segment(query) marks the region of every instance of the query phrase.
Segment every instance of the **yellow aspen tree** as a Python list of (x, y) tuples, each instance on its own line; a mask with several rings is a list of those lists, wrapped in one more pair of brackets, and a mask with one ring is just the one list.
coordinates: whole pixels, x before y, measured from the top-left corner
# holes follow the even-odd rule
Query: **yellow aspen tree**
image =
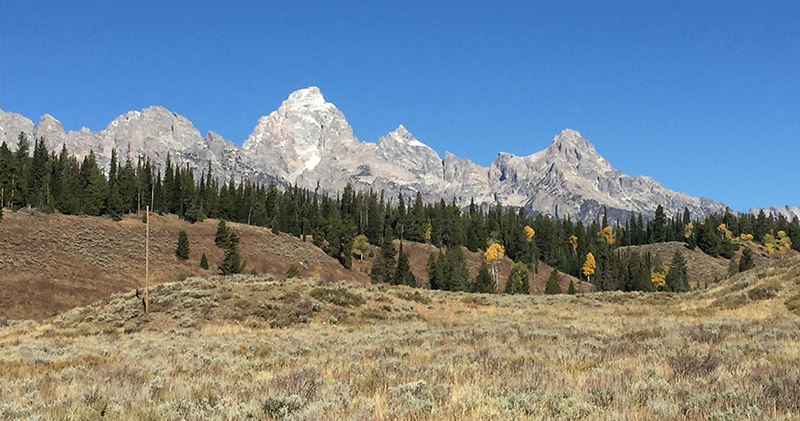
[(498, 280), (497, 267), (496, 262), (503, 257), (505, 253), (505, 249), (501, 244), (497, 243), (492, 243), (488, 248), (484, 256), (487, 264), (491, 265), (494, 277), (496, 283)]
[(582, 269), (583, 274), (588, 277), (586, 279), (590, 281), (590, 276), (595, 273), (596, 266), (596, 262), (594, 257), (592, 253), (588, 252), (585, 259)]
[(531, 227), (526, 225), (523, 230), (526, 235), (527, 241), (527, 242), (531, 242), (535, 234), (535, 230)]
[(694, 226), (693, 225), (690, 221), (684, 228), (684, 236), (687, 240), (688, 239), (692, 236)]
[(569, 242), (572, 246), (573, 247), (573, 251), (575, 254), (577, 250), (578, 240), (577, 236), (573, 235), (572, 234), (569, 238)]
[(753, 236), (752, 234), (740, 234), (739, 239), (739, 240), (745, 242), (750, 243), (752, 242), (754, 237)]
[(775, 237), (770, 233), (768, 233), (763, 236), (762, 241), (763, 247), (767, 254), (771, 256), (774, 252), (777, 244)]
[(781, 230), (782, 231), (778, 231), (777, 236), (776, 243), (778, 251), (781, 255), (790, 249), (792, 245), (791, 239), (789, 237), (785, 232)]
[(602, 230), (598, 232), (598, 235), (600, 235), (604, 237), (607, 243), (608, 244), (610, 245), (614, 244), (615, 239), (614, 241), (613, 231), (611, 227), (605, 226)]
[(732, 233), (731, 231), (727, 229), (727, 227), (725, 223), (721, 223), (717, 228), (717, 229), (724, 237), (728, 239), (732, 239)]

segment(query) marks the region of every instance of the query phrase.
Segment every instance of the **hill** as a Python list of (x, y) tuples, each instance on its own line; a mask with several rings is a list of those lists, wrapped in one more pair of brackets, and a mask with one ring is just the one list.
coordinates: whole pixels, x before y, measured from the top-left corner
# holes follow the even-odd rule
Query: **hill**
[[(128, 291), (144, 284), (145, 225), (139, 216), (129, 216), (118, 222), (102, 218), (6, 211), (0, 226), (0, 317), (42, 319), (58, 312), (89, 303), (115, 292)], [(172, 215), (161, 216), (153, 214), (151, 218), (151, 285), (167, 282), (191, 275), (212, 276), (225, 255), (214, 243), (214, 237), (218, 221), (209, 219), (201, 223), (191, 224)], [(277, 235), (264, 228), (233, 223), (228, 223), (241, 239), (240, 248), (248, 272), (283, 274), (294, 263), (305, 277), (318, 272), (323, 279), (368, 282), (368, 277), (363, 273), (347, 270), (312, 244), (282, 233)], [(174, 252), (179, 230), (186, 230), (190, 240), (191, 252), (187, 261), (176, 259)], [(210, 270), (202, 270), (198, 264), (203, 253), (207, 255)]]
[(720, 282), (711, 289), (682, 294), (618, 292), (552, 296), (466, 294), (347, 282), (329, 282), (316, 278), (286, 280), (268, 276), (190, 278), (153, 288), (151, 299), (153, 312), (145, 315), (134, 291), (118, 293), (43, 321), (0, 321), (0, 386), (4, 392), (0, 412), (2, 419), (96, 419), (106, 417), (123, 420), (356, 419), (388, 420), (619, 419), (658, 420), (707, 419), (796, 420), (800, 408), (800, 257), (777, 260)]

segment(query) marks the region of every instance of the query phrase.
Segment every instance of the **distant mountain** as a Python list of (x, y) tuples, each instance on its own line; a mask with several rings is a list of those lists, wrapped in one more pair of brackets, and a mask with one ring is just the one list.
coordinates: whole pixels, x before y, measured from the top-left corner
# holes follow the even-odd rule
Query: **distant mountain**
[(264, 182), (275, 180), (282, 184), (337, 192), (350, 182), (357, 189), (385, 190), (388, 195), (414, 196), (418, 191), (426, 201), (455, 199), (463, 207), (473, 200), (480, 205), (499, 203), (549, 215), (587, 220), (599, 217), (605, 207), (611, 220), (626, 220), (632, 212), (650, 215), (660, 203), (670, 215), (688, 208), (694, 216), (724, 211), (725, 206), (710, 199), (693, 197), (667, 189), (651, 178), (629, 176), (614, 168), (576, 131), (567, 129), (556, 135), (548, 148), (528, 156), (499, 153), (494, 163), (487, 168), (446, 152), (443, 159), (432, 149), (417, 139), (402, 125), (373, 143), (358, 141), (340, 109), (325, 100), (318, 87), (309, 87), (292, 93), (277, 110), (259, 119), (253, 131), (241, 148), (210, 131), (204, 139), (187, 119), (158, 106), (130, 112), (114, 120), (106, 129), (96, 132), (86, 129), (65, 133), (60, 123), (47, 114), (37, 123), (17, 114), (0, 111), (0, 140), (16, 146), (19, 131), (25, 131), (30, 138), (45, 136), (48, 147), (55, 150), (65, 143), (69, 151), (83, 156), (93, 149), (105, 166), (115, 146), (123, 160), (129, 147), (132, 155), (146, 154), (161, 163), (170, 152), (174, 162), (204, 169), (210, 160), (214, 173), (224, 179), (241, 176)]
[(800, 206), (796, 207), (786, 206), (772, 206), (768, 208), (750, 208), (749, 213), (756, 215), (763, 210), (766, 215), (772, 215), (773, 217), (784, 216), (790, 221), (795, 217), (800, 218)]

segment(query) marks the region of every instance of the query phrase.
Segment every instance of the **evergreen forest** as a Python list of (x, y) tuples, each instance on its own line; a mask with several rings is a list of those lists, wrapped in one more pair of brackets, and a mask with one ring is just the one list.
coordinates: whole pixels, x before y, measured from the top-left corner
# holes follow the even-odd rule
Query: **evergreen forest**
[[(31, 144), (25, 133), (20, 133), (14, 153), (5, 142), (0, 147), (0, 219), (2, 208), (19, 209), (29, 207), (45, 213), (59, 212), (68, 215), (106, 216), (117, 220), (126, 214), (143, 212), (146, 207), (159, 214), (174, 214), (190, 222), (211, 218), (266, 227), (310, 241), (350, 269), (354, 256), (363, 256), (365, 243), (381, 247), (373, 263), (372, 281), (438, 289), (483, 292), (497, 291), (496, 259), (505, 255), (516, 263), (504, 290), (509, 293), (528, 293), (527, 269), (537, 272), (540, 261), (556, 270), (591, 282), (599, 290), (683, 291), (689, 288), (684, 258), (677, 253), (670, 262), (661, 262), (649, 255), (620, 247), (675, 241), (684, 242), (688, 249), (698, 248), (710, 256), (730, 259), (743, 242), (760, 242), (766, 254), (779, 254), (791, 249), (800, 251), (800, 222), (796, 217), (791, 221), (782, 216), (742, 214), (729, 211), (706, 216), (690, 215), (688, 210), (668, 216), (659, 204), (652, 219), (638, 214), (623, 222), (609, 223), (606, 218), (586, 224), (566, 218), (556, 219), (542, 214), (534, 215), (498, 203), (485, 209), (473, 203), (463, 210), (454, 200), (425, 203), (418, 192), (415, 197), (387, 196), (381, 191), (355, 191), (349, 184), (335, 195), (291, 186), (262, 185), (243, 178), (220, 180), (210, 168), (196, 169), (174, 163), (169, 155), (161, 167), (143, 156), (121, 160), (114, 149), (108, 171), (100, 168), (93, 151), (80, 161), (63, 146), (59, 153), (48, 151), (43, 138)], [(427, 279), (416, 279), (410, 271), (402, 242), (430, 243), (441, 250), (429, 257)], [(487, 260), (475, 279), (470, 279), (461, 245), (472, 251), (485, 253)], [(749, 267), (749, 262), (731, 263), (732, 271)], [(399, 250), (392, 243), (401, 239)]]

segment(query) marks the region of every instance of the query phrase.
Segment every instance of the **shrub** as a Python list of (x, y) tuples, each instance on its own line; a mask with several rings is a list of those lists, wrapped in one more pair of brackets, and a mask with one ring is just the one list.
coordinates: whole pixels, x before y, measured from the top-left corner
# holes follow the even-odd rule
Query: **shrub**
[(699, 357), (689, 354), (683, 349), (677, 356), (668, 358), (668, 362), (677, 377), (684, 377), (688, 378), (700, 375), (707, 375), (715, 371), (720, 361), (710, 352), (704, 357)]
[(286, 278), (290, 279), (293, 278), (299, 278), (301, 275), (299, 268), (298, 269), (296, 265), (292, 264), (293, 265), (290, 265), (286, 272)]
[(289, 396), (272, 396), (265, 399), (262, 405), (262, 409), (267, 417), (270, 419), (281, 419), (296, 411), (302, 407), (302, 402), (299, 396), (295, 395)]
[(309, 293), (313, 298), (339, 306), (344, 307), (357, 307), (365, 304), (365, 301), (361, 295), (352, 293), (345, 289), (341, 288), (336, 289), (320, 288), (316, 288)]
[(394, 293), (400, 298), (407, 301), (411, 301), (427, 305), (432, 303), (430, 297), (415, 290), (414, 292), (400, 291)]
[(201, 269), (207, 270), (209, 268), (208, 263), (207, 257), (205, 253), (203, 253), (201, 258), (200, 265)]
[(747, 294), (750, 299), (754, 301), (759, 301), (774, 298), (780, 290), (780, 285), (768, 285), (752, 288)]

